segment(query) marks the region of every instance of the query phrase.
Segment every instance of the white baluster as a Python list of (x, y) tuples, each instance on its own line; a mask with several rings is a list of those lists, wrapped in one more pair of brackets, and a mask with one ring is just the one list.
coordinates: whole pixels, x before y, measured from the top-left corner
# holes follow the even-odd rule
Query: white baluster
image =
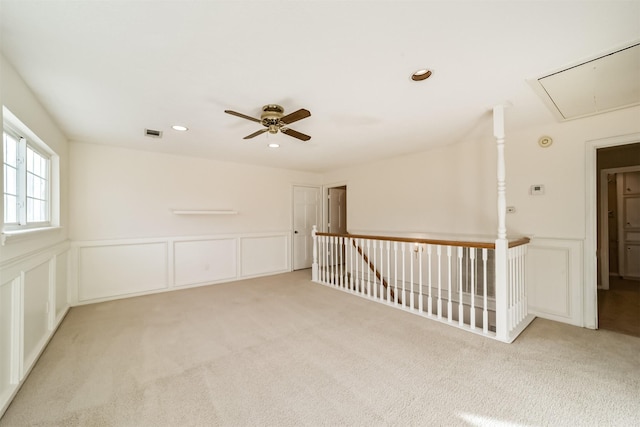
[(519, 320), (519, 304), (520, 296), (519, 281), (518, 262), (517, 251), (517, 247), (510, 249), (510, 252), (513, 252), (513, 287), (515, 296), (514, 297), (514, 305), (513, 312), (512, 327), (514, 327), (518, 324)]
[[(442, 319), (442, 246), (438, 245), (437, 249), (438, 261), (438, 319)], [(447, 246), (447, 263), (448, 269), (447, 271), (449, 275), (448, 281), (447, 310), (447, 319), (449, 322), (453, 321), (453, 311), (451, 303), (451, 246)]]
[(394, 241), (393, 247), (394, 255), (394, 300), (395, 306), (396, 304), (397, 306), (399, 297), (398, 294), (398, 242)]
[(340, 236), (340, 244), (338, 248), (341, 252), (338, 252), (338, 258), (340, 258), (340, 285), (343, 289), (347, 287), (346, 275), (345, 270), (346, 272), (345, 251), (344, 241), (344, 236)]
[(390, 242), (388, 241), (386, 242), (387, 260), (387, 293), (386, 298), (387, 296), (387, 302), (390, 303), (391, 301), (391, 285), (390, 280), (391, 276), (390, 263)]
[(459, 291), (458, 314), (459, 319), (458, 320), (459, 325), (462, 326), (464, 322), (463, 296), (463, 290), (462, 271), (463, 249), (462, 247), (458, 247), (458, 271)]
[(364, 295), (366, 294), (365, 271), (365, 263), (364, 259), (365, 251), (365, 241), (361, 237), (360, 242), (360, 247), (362, 252), (362, 256), (360, 258), (361, 269), (360, 274), (361, 283), (360, 284), (360, 293)]
[(488, 303), (488, 289), (487, 270), (488, 250), (484, 247), (482, 251), (483, 269), (483, 333), (488, 335), (488, 307), (487, 309)]
[(336, 287), (342, 287), (342, 246), (341, 242), (343, 237), (337, 236), (336, 239), (336, 254), (335, 252), (336, 260)]
[(524, 279), (522, 275), (524, 268), (523, 264), (524, 260), (522, 253), (524, 246), (516, 247), (517, 250), (518, 270), (519, 297), (518, 301), (519, 311), (518, 324), (524, 319), (524, 309), (522, 305), (522, 301), (524, 300)]
[(344, 236), (341, 236), (340, 239), (339, 251), (340, 265), (340, 270), (341, 274), (340, 275), (342, 289), (347, 287), (346, 266), (346, 245), (345, 247), (346, 240)]
[[(427, 247), (428, 271), (428, 289), (427, 308), (427, 312), (430, 317), (432, 314), (432, 272), (432, 245), (428, 243)], [(439, 272), (439, 266), (438, 269)], [(439, 249), (439, 244), (438, 247)]]
[(522, 297), (520, 298), (521, 316), (520, 321), (524, 320), (527, 316), (527, 298), (526, 265), (527, 249), (526, 245), (523, 245), (519, 247), (520, 249), (520, 280), (522, 293)]
[(475, 290), (476, 286), (475, 282), (476, 278), (475, 279), (476, 271), (476, 248), (470, 248), (471, 272), (471, 283), (470, 296), (471, 294), (470, 303), (470, 325), (472, 330), (476, 328), (475, 315), (475, 297), (476, 292)]
[(513, 254), (513, 252), (510, 248), (508, 251), (509, 256), (508, 260), (509, 272), (509, 280), (508, 284), (509, 294), (509, 324), (508, 331), (511, 331), (515, 325), (515, 307), (517, 295), (515, 284), (515, 272)]
[(328, 278), (328, 272), (329, 264), (328, 260), (329, 248), (329, 237), (327, 236), (323, 236), (323, 281), (324, 283), (328, 283), (329, 279)]
[(338, 267), (336, 259), (337, 251), (337, 241), (338, 237), (336, 236), (332, 236), (331, 251), (331, 265), (332, 269), (331, 280), (332, 285), (335, 287), (337, 286), (337, 279), (338, 275), (337, 270)]
[(343, 237), (339, 236), (336, 240), (337, 242), (336, 253), (337, 265), (336, 263), (337, 277), (337, 287), (344, 287), (343, 272), (343, 254), (342, 250), (343, 246)]
[(340, 261), (337, 259), (340, 255), (340, 237), (336, 236), (333, 239), (333, 284), (336, 288), (340, 288)]
[(406, 246), (405, 242), (401, 242), (402, 252), (402, 299), (401, 301), (403, 306), (406, 306), (406, 285), (405, 287), (406, 279), (406, 274), (405, 269), (406, 271), (405, 252)]
[(356, 245), (356, 247), (352, 248), (354, 252), (353, 255), (355, 257), (353, 267), (353, 273), (355, 276), (355, 282), (354, 289), (357, 293), (361, 289), (360, 284), (360, 274), (358, 266), (358, 251), (357, 247), (358, 243), (358, 239), (353, 239), (353, 241)]
[(422, 248), (423, 247), (419, 246), (417, 248), (419, 249), (417, 253), (418, 253), (419, 259), (419, 288), (418, 299), (419, 297), (418, 304), (418, 310), (421, 314), (423, 311), (423, 266), (422, 253)]
[[(415, 305), (414, 304), (414, 257), (410, 255), (410, 310), (414, 310)], [(418, 252), (413, 252), (416, 253)]]
[(354, 248), (353, 244), (354, 240), (350, 238), (349, 238), (347, 243), (349, 248), (350, 269), (348, 270), (350, 271), (349, 278), (350, 283), (349, 285), (349, 289), (353, 291), (355, 290), (354, 285), (356, 279), (355, 278), (354, 257), (354, 252), (353, 254)]
[(374, 298), (378, 298), (377, 292), (377, 273), (376, 275), (375, 271), (377, 268), (377, 241), (373, 239), (372, 243), (373, 249), (373, 268), (374, 270), (372, 274), (373, 278), (373, 286), (372, 284), (373, 292), (373, 296)]
[(325, 255), (325, 260), (326, 258), (325, 267), (325, 283), (330, 284), (331, 280), (330, 276), (331, 270), (330, 272), (331, 266), (330, 267), (331, 245), (331, 240), (330, 236), (325, 236), (325, 248), (326, 246)]
[(330, 284), (335, 286), (335, 277), (334, 273), (335, 259), (335, 237), (331, 236), (329, 236), (329, 282)]
[(511, 249), (509, 250), (510, 256), (510, 277), (511, 299), (511, 310), (510, 331), (514, 328), (517, 322), (516, 320), (517, 314), (516, 310), (517, 306), (518, 291), (516, 277), (516, 260), (514, 255), (514, 251)]
[(328, 282), (327, 274), (328, 264), (328, 237), (326, 236), (322, 236), (323, 244), (323, 250), (322, 257), (323, 261), (322, 272), (323, 279), (322, 280), (323, 284)]
[[(379, 259), (380, 269), (379, 274), (380, 274), (378, 287), (378, 299), (383, 300), (384, 300), (385, 295), (384, 294), (384, 288), (383, 284), (384, 280), (384, 242), (380, 241), (379, 243), (380, 247), (380, 255)], [(376, 269), (379, 263), (376, 263)]]
[[(367, 266), (367, 294), (370, 298), (372, 296), (371, 293), (371, 269), (369, 263)], [(367, 238), (367, 256), (370, 261), (371, 253), (370, 249), (371, 247), (371, 240)]]

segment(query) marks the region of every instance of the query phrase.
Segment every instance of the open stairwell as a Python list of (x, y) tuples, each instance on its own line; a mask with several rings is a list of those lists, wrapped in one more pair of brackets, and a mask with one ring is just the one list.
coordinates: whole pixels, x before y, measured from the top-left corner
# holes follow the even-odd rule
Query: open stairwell
[[(500, 272), (495, 243), (478, 241), (457, 240), (414, 239), (385, 236), (344, 235), (314, 232), (314, 281), (416, 314), (506, 342), (511, 342), (535, 318), (528, 314), (525, 283), (526, 238), (509, 241), (506, 252), (506, 288), (502, 290), (505, 295), (506, 304), (500, 305), (496, 296), (500, 291), (497, 287)], [(507, 329), (500, 334), (499, 318), (503, 313), (507, 322), (501, 326)]]

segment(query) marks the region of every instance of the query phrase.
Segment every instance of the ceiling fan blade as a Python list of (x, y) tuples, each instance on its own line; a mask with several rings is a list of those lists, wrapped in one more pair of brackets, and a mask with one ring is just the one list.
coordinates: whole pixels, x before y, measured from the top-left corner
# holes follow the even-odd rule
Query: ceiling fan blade
[(249, 139), (264, 133), (268, 131), (268, 128), (266, 128), (255, 132), (249, 135), (244, 137), (243, 139)]
[(293, 137), (299, 139), (303, 141), (307, 141), (311, 139), (311, 137), (310, 136), (296, 131), (288, 128), (281, 128), (280, 130), (281, 132)]
[(294, 122), (308, 117), (312, 115), (311, 114), (308, 110), (304, 109), (300, 109), (283, 117), (279, 121), (285, 124), (289, 124)]
[(261, 121), (262, 120), (258, 119), (230, 110), (224, 110), (224, 112), (235, 116), (249, 120), (260, 123)]

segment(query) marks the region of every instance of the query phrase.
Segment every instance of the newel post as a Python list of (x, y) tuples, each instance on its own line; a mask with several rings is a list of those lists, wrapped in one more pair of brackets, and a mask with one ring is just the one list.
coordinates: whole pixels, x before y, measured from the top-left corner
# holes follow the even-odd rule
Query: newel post
[(495, 244), (495, 287), (496, 309), (496, 339), (503, 341), (508, 341), (508, 286), (507, 269), (508, 242), (506, 232), (506, 177), (505, 154), (504, 115), (504, 105), (498, 105), (493, 108), (493, 119), (494, 135), (497, 145), (497, 198), (498, 232)]
[(313, 225), (312, 229), (313, 251), (312, 249), (313, 254), (312, 271), (312, 281), (318, 282), (318, 260), (317, 237), (317, 226)]

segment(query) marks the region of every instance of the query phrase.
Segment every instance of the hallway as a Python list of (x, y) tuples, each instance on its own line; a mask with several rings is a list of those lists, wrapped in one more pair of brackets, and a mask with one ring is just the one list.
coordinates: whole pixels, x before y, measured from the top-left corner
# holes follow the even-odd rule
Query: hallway
[(628, 280), (612, 276), (610, 279), (610, 290), (598, 290), (598, 316), (599, 328), (634, 336), (640, 337), (640, 281)]

